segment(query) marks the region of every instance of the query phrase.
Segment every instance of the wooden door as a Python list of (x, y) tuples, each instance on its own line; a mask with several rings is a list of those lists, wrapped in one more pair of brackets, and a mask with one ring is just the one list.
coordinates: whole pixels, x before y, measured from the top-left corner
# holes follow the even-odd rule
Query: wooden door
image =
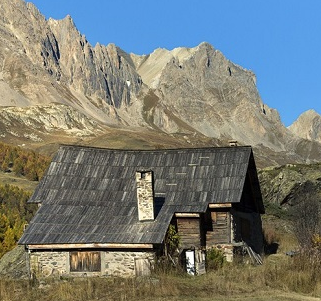
[(149, 276), (151, 271), (151, 266), (149, 260), (147, 259), (136, 258), (135, 261), (135, 275), (138, 276)]

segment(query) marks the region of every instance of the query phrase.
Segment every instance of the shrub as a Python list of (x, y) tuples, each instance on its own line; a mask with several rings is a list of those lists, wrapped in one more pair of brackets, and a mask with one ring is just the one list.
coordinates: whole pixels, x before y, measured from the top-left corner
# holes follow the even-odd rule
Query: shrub
[(218, 248), (212, 247), (206, 251), (206, 260), (207, 270), (216, 270), (222, 267), (226, 260), (225, 257), (224, 252)]
[(174, 256), (178, 249), (179, 249), (180, 243), (180, 237), (174, 225), (170, 224), (168, 229), (167, 232), (165, 240), (166, 254), (164, 255), (168, 256), (166, 255)]

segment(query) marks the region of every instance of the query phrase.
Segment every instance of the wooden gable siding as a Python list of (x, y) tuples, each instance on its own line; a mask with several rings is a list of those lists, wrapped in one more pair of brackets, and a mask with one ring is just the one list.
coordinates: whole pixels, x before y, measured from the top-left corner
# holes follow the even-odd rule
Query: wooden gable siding
[(210, 220), (211, 224), (207, 226), (206, 241), (206, 247), (210, 247), (217, 244), (222, 244), (231, 243), (231, 218), (230, 213), (228, 209), (216, 209), (209, 212)]
[(233, 207), (238, 210), (244, 212), (260, 212), (260, 210), (256, 201), (254, 190), (254, 189), (251, 183), (249, 174), (247, 174), (242, 193), (241, 200), (239, 203), (233, 204)]
[(199, 217), (187, 218), (181, 217), (183, 218), (177, 218), (177, 225), (178, 233), (180, 237), (180, 248), (182, 249), (197, 248), (201, 247), (201, 236), (200, 223), (200, 219)]

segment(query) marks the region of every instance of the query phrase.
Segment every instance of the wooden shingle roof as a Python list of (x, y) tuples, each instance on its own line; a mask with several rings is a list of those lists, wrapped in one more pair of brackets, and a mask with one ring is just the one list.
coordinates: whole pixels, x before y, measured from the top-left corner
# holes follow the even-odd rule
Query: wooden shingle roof
[[(80, 243), (161, 243), (165, 236), (169, 223), (176, 212), (185, 213), (198, 213), (205, 212), (209, 203), (236, 203), (240, 202), (246, 174), (251, 164), (255, 171), (255, 166), (251, 147), (201, 148), (193, 149), (153, 150), (118, 150), (73, 146), (61, 146), (51, 163), (45, 175), (37, 187), (29, 202), (41, 203), (41, 206), (20, 240), (19, 244), (57, 244)], [(142, 222), (138, 220), (135, 173), (143, 170), (152, 170), (154, 174), (154, 183), (155, 201), (159, 211), (154, 221)], [(261, 194), (257, 193), (257, 202), (262, 203)]]

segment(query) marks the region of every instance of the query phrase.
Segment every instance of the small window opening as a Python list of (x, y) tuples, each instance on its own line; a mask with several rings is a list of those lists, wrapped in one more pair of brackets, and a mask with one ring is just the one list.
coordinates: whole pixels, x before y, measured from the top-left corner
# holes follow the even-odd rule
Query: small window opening
[(73, 251), (75, 252), (70, 252), (70, 272), (97, 272), (101, 271), (101, 261), (100, 252), (93, 252), (77, 251)]

